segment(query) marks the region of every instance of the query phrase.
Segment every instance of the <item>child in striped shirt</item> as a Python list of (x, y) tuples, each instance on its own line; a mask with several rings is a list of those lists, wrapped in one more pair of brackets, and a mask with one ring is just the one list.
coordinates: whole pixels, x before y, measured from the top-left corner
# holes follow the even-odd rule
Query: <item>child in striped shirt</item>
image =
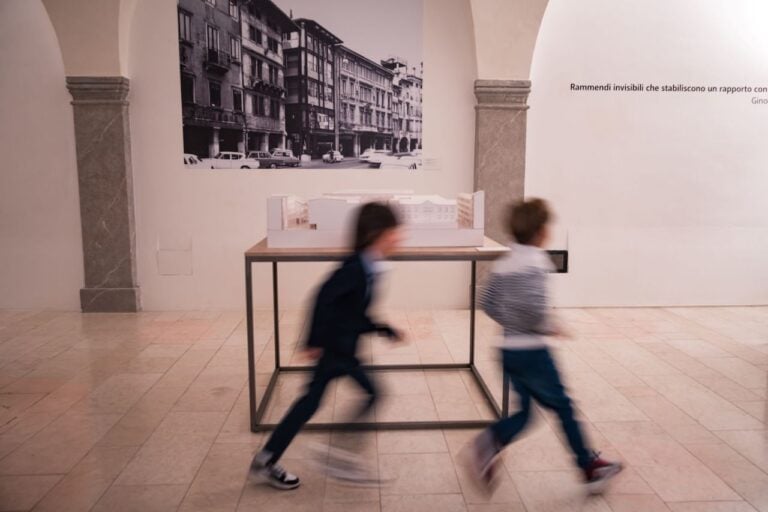
[(515, 240), (508, 253), (495, 262), (487, 284), (480, 298), (480, 305), (489, 316), (502, 326), (504, 334), (502, 348), (503, 371), (519, 397), (520, 410), (516, 414), (502, 419), (481, 433), (472, 444), (472, 457), (475, 476), (489, 489), (493, 487), (499, 453), (521, 433), (530, 420), (531, 398), (557, 414), (576, 461), (591, 492), (601, 492), (604, 483), (622, 469), (621, 463), (605, 461), (587, 445), (554, 361), (544, 339), (562, 333), (552, 318), (548, 302), (547, 274), (553, 270), (551, 261), (543, 248), (548, 238), (551, 213), (546, 202), (540, 199), (531, 199), (512, 205), (507, 222), (509, 232)]

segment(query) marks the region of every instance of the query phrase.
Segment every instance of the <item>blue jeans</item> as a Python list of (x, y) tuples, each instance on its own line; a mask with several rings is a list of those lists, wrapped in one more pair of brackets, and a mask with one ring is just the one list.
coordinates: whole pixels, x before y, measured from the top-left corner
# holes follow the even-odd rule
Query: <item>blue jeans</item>
[(587, 449), (580, 427), (574, 416), (571, 400), (567, 395), (552, 357), (546, 348), (539, 349), (502, 350), (504, 374), (511, 382), (520, 399), (520, 409), (516, 414), (503, 419), (490, 427), (499, 445), (503, 447), (511, 443), (518, 434), (523, 431), (530, 418), (531, 398), (535, 399), (541, 405), (556, 412), (578, 465), (583, 468), (587, 467), (592, 459), (591, 451)]

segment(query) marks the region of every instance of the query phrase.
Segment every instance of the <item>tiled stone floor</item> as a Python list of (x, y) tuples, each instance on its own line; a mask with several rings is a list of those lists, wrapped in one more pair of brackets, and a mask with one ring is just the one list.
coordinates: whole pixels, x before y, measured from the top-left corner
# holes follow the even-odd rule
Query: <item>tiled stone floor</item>
[[(242, 313), (201, 312), (82, 315), (74, 313), (0, 311), (0, 510), (71, 511), (411, 511), (540, 512), (577, 511), (650, 512), (768, 512), (768, 307), (744, 308), (606, 309), (559, 310), (574, 338), (557, 343), (556, 354), (591, 441), (609, 457), (621, 458), (629, 465), (605, 496), (586, 499), (552, 417), (541, 412), (527, 436), (505, 451), (502, 484), (491, 499), (475, 491), (454, 461), (473, 431), (406, 431), (359, 434), (302, 433), (283, 459), (286, 466), (304, 479), (301, 489), (287, 493), (245, 483), (248, 460), (265, 439), (248, 431), (245, 331)], [(473, 382), (460, 372), (391, 372), (377, 376), (385, 396), (374, 412), (378, 419), (474, 418), (490, 414)], [(410, 343), (393, 347), (379, 340), (365, 343), (366, 359), (392, 363), (463, 361), (467, 356), (468, 313), (464, 311), (389, 312), (391, 321), (409, 330)], [(380, 488), (349, 488), (312, 470), (309, 446), (317, 442), (359, 448), (389, 484)], [(497, 394), (501, 390), (493, 346), (495, 327), (484, 317), (478, 323), (478, 364)], [(256, 312), (259, 392), (274, 362), (269, 312)], [(345, 381), (333, 386), (317, 419), (341, 418), (354, 403), (356, 390)], [(304, 318), (302, 311), (286, 311), (281, 315), (284, 360), (299, 362), (296, 346)], [(276, 420), (299, 391), (302, 375), (282, 379), (269, 417)]]

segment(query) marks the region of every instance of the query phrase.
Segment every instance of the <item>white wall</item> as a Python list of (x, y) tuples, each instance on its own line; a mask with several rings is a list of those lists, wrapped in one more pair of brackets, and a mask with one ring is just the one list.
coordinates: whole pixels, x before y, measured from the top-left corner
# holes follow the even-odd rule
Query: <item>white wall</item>
[[(187, 170), (181, 166), (182, 142), (176, 7), (175, 0), (142, 0), (135, 8), (130, 56), (132, 147), (136, 208), (139, 283), (145, 309), (204, 308), (242, 308), (244, 303), (243, 251), (265, 235), (266, 198), (272, 193), (312, 194), (346, 188), (406, 188), (449, 195), (471, 190), (473, 173), (475, 52), (469, 0), (425, 0), (425, 153), (440, 158), (442, 170), (416, 173), (327, 170), (282, 170), (259, 172)], [(459, 307), (467, 304), (468, 265), (423, 263), (398, 266), (389, 285), (390, 299), (400, 307)], [(284, 305), (300, 305), (326, 265), (284, 265), (281, 281)], [(188, 255), (192, 260), (192, 275), (159, 275), (158, 247), (178, 251), (172, 254), (181, 270)], [(271, 284), (268, 265), (255, 266), (256, 307), (271, 306)]]
[(79, 290), (83, 284), (83, 269), (73, 120), (69, 94), (66, 88), (64, 69), (56, 35), (40, 0), (3, 0), (0, 5), (0, 148), (2, 167), (0, 174), (0, 308), (30, 308), (79, 309)]
[(556, 279), (559, 304), (568, 305), (768, 304), (768, 156), (768, 105), (751, 105), (751, 94), (727, 97), (716, 95), (570, 93), (568, 84), (611, 82), (698, 83), (718, 85), (768, 85), (768, 31), (764, 30), (768, 6), (760, 0), (723, 3), (719, 0), (692, 0), (635, 2), (627, 0), (551, 0), (544, 18), (533, 61), (525, 194), (550, 198), (560, 218), (557, 245), (564, 246), (566, 234), (571, 257), (571, 273)]

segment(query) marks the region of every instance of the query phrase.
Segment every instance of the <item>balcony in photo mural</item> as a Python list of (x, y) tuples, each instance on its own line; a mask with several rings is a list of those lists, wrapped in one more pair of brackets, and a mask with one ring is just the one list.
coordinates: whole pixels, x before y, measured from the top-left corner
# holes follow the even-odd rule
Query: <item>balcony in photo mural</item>
[(180, 64), (182, 68), (188, 68), (191, 63), (192, 48), (188, 47), (184, 44), (180, 44), (179, 51), (179, 58)]
[(247, 115), (246, 118), (246, 122), (248, 130), (255, 130), (273, 132), (282, 132), (284, 128), (279, 119), (275, 119), (270, 117)]
[(242, 129), (245, 123), (245, 117), (244, 113), (224, 110), (220, 108), (193, 104), (185, 104), (182, 106), (184, 122), (191, 125), (208, 126), (214, 126), (226, 128), (237, 128)]
[(242, 37), (242, 47), (257, 55), (264, 57), (276, 64), (283, 66), (284, 64), (284, 58), (282, 52), (277, 52), (271, 49), (265, 47), (255, 42), (244, 36)]
[(271, 81), (267, 79), (263, 79), (256, 76), (244, 76), (244, 86), (249, 89), (266, 93), (273, 96), (283, 97), (285, 92), (284, 83), (284, 79), (279, 78), (275, 81)]
[(224, 74), (229, 71), (232, 61), (231, 56), (226, 52), (217, 49), (209, 48), (205, 54), (205, 65), (207, 71), (222, 74)]
[(381, 133), (390, 133), (393, 131), (384, 127), (379, 127), (372, 125), (368, 125), (356, 123), (348, 121), (341, 121), (339, 124), (340, 129), (344, 131), (351, 132)]

